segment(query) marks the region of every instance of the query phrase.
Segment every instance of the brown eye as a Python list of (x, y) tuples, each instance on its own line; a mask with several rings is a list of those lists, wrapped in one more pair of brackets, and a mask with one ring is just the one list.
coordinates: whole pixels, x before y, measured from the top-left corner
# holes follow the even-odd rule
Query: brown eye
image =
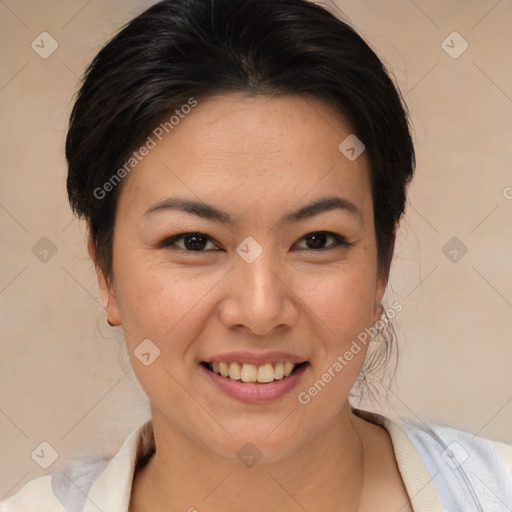
[[(188, 252), (207, 252), (204, 250), (208, 243), (213, 243), (209, 237), (201, 233), (183, 233), (167, 239), (160, 246), (173, 249), (176, 248), (181, 249)], [(176, 244), (182, 240), (184, 245), (180, 246)]]
[[(215, 248), (215, 244), (210, 237), (202, 233), (196, 232), (192, 233), (183, 233), (169, 238), (162, 242), (159, 246), (174, 250), (175, 249), (187, 252), (206, 252), (209, 250), (220, 250), (219, 247)], [(335, 233), (319, 231), (307, 234), (301, 240), (305, 241), (306, 245), (303, 249), (318, 252), (334, 249), (339, 246), (349, 246), (354, 245)], [(213, 244), (214, 248), (206, 249), (209, 243)], [(334, 241), (326, 246), (329, 239)]]
[[(343, 237), (334, 233), (326, 232), (313, 232), (306, 235), (302, 238), (306, 243), (307, 246), (306, 249), (318, 250), (319, 251), (333, 249), (339, 246), (351, 246), (352, 244), (347, 242)], [(325, 247), (326, 242), (329, 238), (335, 241), (332, 243)]]

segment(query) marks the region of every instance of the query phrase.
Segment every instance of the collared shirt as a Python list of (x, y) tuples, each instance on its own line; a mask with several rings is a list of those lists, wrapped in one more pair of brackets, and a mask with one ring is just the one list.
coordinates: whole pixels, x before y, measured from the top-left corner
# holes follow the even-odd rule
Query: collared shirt
[[(396, 423), (378, 414), (353, 408), (354, 414), (387, 430), (391, 439), (398, 468), (415, 512), (512, 512), (512, 469), (510, 460), (504, 462), (511, 448), (507, 445), (495, 444), (457, 429), (438, 425), (415, 425), (411, 423)], [(136, 468), (151, 456), (155, 448), (151, 420), (146, 420), (132, 432), (112, 459), (91, 462), (77, 461), (57, 471), (30, 481), (16, 494), (0, 504), (0, 512), (128, 512), (133, 480)], [(196, 510), (202, 509), (198, 502)]]

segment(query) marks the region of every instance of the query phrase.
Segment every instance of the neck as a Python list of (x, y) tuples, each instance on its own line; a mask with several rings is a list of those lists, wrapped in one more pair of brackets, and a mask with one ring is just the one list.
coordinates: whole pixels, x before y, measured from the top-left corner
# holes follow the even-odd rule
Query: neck
[(235, 512), (241, 509), (250, 512), (283, 508), (288, 511), (307, 511), (333, 510), (344, 512), (357, 510), (363, 487), (363, 450), (361, 440), (354, 426), (348, 401), (325, 430), (299, 447), (293, 452), (273, 463), (260, 462), (249, 468), (206, 449), (182, 431), (178, 430), (163, 417), (153, 411), (153, 425), (157, 451), (134, 481), (134, 492), (140, 507), (131, 509), (135, 512), (140, 510), (156, 512), (165, 511), (188, 511)]

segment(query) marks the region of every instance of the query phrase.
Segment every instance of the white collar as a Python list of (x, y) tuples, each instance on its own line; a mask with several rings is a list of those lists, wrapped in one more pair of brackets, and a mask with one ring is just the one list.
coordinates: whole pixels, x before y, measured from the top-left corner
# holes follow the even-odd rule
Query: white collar
[(149, 424), (151, 420), (146, 420), (136, 428), (123, 443), (120, 449), (117, 453), (110, 461), (103, 471), (91, 486), (88, 492), (83, 512), (97, 512), (101, 510), (112, 512), (127, 512), (129, 508), (133, 480), (139, 447), (141, 442), (142, 432)]
[(396, 423), (385, 417), (378, 414), (363, 410), (352, 408), (351, 410), (358, 416), (365, 420), (383, 427), (387, 430), (392, 442), (397, 465), (413, 508), (414, 512), (444, 512), (445, 510), (432, 478), (420, 455), (409, 438), (404, 430)]
[[(133, 479), (142, 437), (143, 430), (151, 427), (150, 420), (146, 420), (135, 429), (124, 442), (117, 454), (111, 459), (103, 471), (90, 487), (83, 512), (97, 512), (98, 508), (112, 512), (127, 512), (131, 496)], [(381, 426), (386, 429), (390, 436), (393, 446), (398, 467), (415, 512), (443, 512), (444, 508), (431, 476), (418, 452), (405, 432), (399, 425), (380, 415), (366, 411), (352, 408), (353, 413), (370, 422)]]

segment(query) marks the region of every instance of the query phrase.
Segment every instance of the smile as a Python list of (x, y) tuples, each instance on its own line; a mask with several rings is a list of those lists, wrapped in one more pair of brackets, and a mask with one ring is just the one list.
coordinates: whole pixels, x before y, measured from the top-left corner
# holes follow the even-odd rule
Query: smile
[(265, 363), (261, 365), (231, 361), (229, 362), (202, 362), (199, 366), (203, 373), (214, 386), (218, 390), (227, 395), (240, 401), (252, 404), (273, 401), (283, 398), (297, 386), (302, 376), (309, 366), (309, 361), (304, 361), (300, 363), (287, 362)]
[(292, 374), (299, 366), (308, 364), (305, 362), (297, 364), (290, 362), (267, 363), (259, 366), (250, 363), (228, 362), (207, 362), (201, 363), (207, 368), (218, 375), (234, 380), (245, 382), (269, 383), (286, 378)]

